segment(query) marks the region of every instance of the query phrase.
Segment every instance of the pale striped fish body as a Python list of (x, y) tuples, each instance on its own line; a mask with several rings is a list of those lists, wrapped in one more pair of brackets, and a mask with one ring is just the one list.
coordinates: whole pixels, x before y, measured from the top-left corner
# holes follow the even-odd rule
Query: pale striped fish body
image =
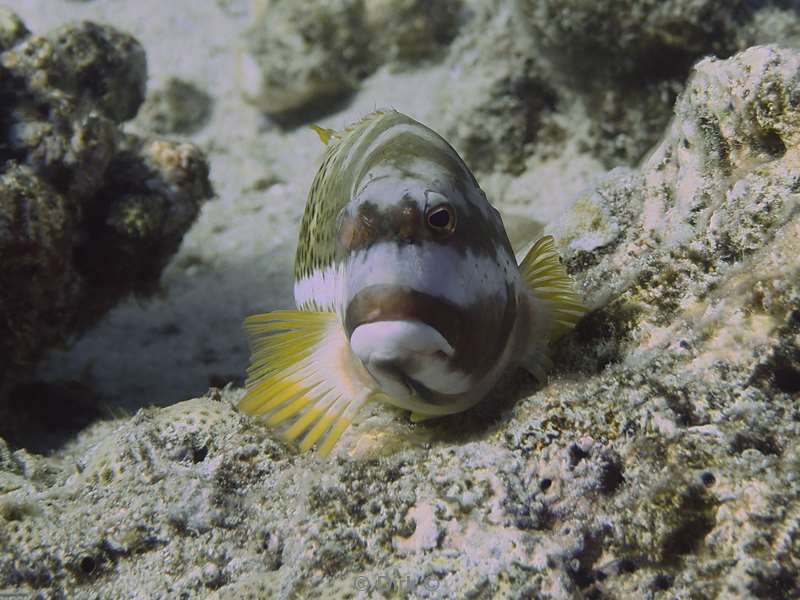
[(253, 356), (242, 409), (275, 424), (294, 419), (286, 434), (291, 440), (304, 435), (299, 447), (306, 450), (324, 438), (320, 452), (327, 454), (363, 404), (373, 397), (411, 411), (414, 420), (463, 411), (478, 402), (511, 364), (523, 364), (540, 375), (547, 344), (572, 327), (585, 312), (556, 253), (550, 236), (538, 241), (518, 267), (501, 219), (456, 151), (434, 131), (397, 111), (379, 111), (366, 116), (340, 133), (316, 128), (328, 146), (323, 163), (312, 184), (301, 227), (295, 265), (295, 300), (299, 310), (252, 316), (245, 323), (253, 338)]

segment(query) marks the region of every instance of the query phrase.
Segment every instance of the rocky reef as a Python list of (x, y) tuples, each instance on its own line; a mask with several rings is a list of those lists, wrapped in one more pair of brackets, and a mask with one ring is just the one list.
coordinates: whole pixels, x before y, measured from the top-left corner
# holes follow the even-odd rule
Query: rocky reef
[[(378, 405), (368, 407), (327, 460), (296, 452), (270, 430), (235, 410), (243, 391), (233, 386), (164, 408), (151, 407), (92, 425), (50, 457), (0, 443), (0, 588), (35, 593), (42, 598), (117, 597), (135, 589), (142, 598), (570, 598), (755, 598), (769, 600), (800, 597), (800, 157), (800, 63), (798, 7), (789, 2), (633, 1), (623, 3), (466, 1), (458, 9), (457, 27), (414, 57), (401, 57), (408, 44), (382, 39), (379, 54), (353, 61), (343, 49), (378, 43), (360, 21), (347, 32), (341, 21), (358, 2), (314, 2), (325, 17), (300, 27), (288, 1), (247, 18), (276, 29), (275, 45), (308, 31), (331, 43), (325, 60), (336, 60), (353, 102), (380, 85), (425, 89), (430, 102), (429, 124), (452, 139), (503, 211), (538, 219), (556, 237), (566, 264), (591, 310), (575, 331), (553, 347), (554, 369), (545, 383), (511, 372), (486, 401), (466, 413), (413, 425), (404, 412)], [(240, 229), (213, 248), (217, 254), (234, 253), (246, 237), (266, 245), (258, 267), (266, 270), (294, 234), (308, 181), (285, 165), (282, 180), (245, 188), (204, 230)], [(289, 77), (301, 86), (290, 109), (313, 113), (312, 72), (333, 73), (323, 62)], [(266, 171), (303, 159), (291, 154), (291, 133), (263, 128), (282, 153)], [(188, 234), (187, 280), (210, 242), (195, 231)], [(216, 103), (210, 128), (228, 125)], [(406, 79), (414, 68), (435, 74), (433, 79)], [(572, 177), (580, 179), (579, 193), (566, 193)], [(222, 330), (216, 333), (220, 348), (230, 342)], [(314, 50), (297, 60), (322, 61)], [(430, 24), (414, 28), (430, 40)], [(561, 53), (558, 41), (573, 40)]]
[(206, 92), (190, 82), (184, 81), (176, 77), (170, 77), (163, 87), (150, 93), (138, 113), (138, 119), (144, 128), (159, 134), (181, 134), (188, 135), (202, 128), (208, 121), (213, 105), (213, 100)]
[(797, 43), (798, 20), (796, 7), (789, 9), (783, 3), (712, 0), (635, 0), (596, 2), (581, 0), (521, 0), (517, 2), (494, 1), (473, 3), (471, 26), (465, 26), (447, 57), (447, 75), (438, 92), (443, 132), (473, 168), (486, 173), (501, 171), (519, 174), (529, 168), (525, 160), (532, 156), (547, 157), (559, 152), (567, 139), (608, 168), (640, 161), (660, 137), (672, 116), (672, 108), (693, 64), (710, 53), (723, 58), (756, 43)]
[(417, 0), (326, 0), (303, 5), (287, 0), (258, 0), (254, 19), (246, 34), (240, 75), (247, 98), (265, 112), (278, 118), (290, 118), (294, 114), (321, 109), (355, 92), (361, 81), (382, 64), (391, 63), (399, 67), (436, 55), (453, 38), (459, 23), (460, 0), (443, 0), (433, 3)]
[(31, 35), (17, 15), (5, 8), (0, 15), (0, 92), (3, 108), (0, 120), (0, 327), (0, 383), (12, 374), (16, 380), (27, 373), (44, 351), (87, 329), (120, 300), (132, 294), (145, 295), (155, 290), (161, 272), (200, 210), (200, 205), (212, 195), (205, 155), (194, 145), (138, 137), (122, 132), (119, 125), (133, 117), (144, 99), (147, 74), (145, 51), (135, 38), (112, 27), (88, 22), (63, 26), (43, 35)]

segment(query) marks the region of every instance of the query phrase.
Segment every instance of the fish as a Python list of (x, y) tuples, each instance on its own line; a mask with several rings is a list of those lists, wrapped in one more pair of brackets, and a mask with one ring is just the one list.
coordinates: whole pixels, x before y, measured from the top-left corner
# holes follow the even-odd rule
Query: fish
[(274, 427), (284, 427), (283, 435), (305, 452), (315, 447), (321, 456), (327, 456), (364, 405), (377, 400), (409, 411), (412, 423), (464, 411), (483, 399), (506, 370), (523, 366), (542, 381), (549, 366), (548, 345), (575, 327), (587, 311), (557, 252), (552, 235), (537, 240), (518, 263), (500, 216), (461, 157), (446, 140), (427, 126), (392, 108), (369, 113), (340, 131), (312, 126), (326, 147), (321, 165), (311, 185), (301, 223), (294, 267), (295, 310), (280, 310), (246, 317), (244, 327), (250, 338), (251, 358), (240, 410)]

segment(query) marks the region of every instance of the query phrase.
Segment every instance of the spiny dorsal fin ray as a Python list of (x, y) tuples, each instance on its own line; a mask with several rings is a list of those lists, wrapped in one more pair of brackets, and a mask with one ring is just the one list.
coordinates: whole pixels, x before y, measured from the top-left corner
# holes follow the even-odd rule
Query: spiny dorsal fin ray
[(588, 311), (578, 295), (574, 291), (572, 278), (567, 273), (556, 250), (553, 236), (544, 236), (531, 247), (519, 266), (523, 278), (536, 297), (549, 303), (553, 311), (553, 324), (549, 332), (551, 340), (557, 339), (572, 329)]
[(289, 440), (294, 440), (307, 431), (299, 446), (302, 451), (308, 450), (321, 440), (319, 451), (322, 456), (326, 456), (350, 424), (358, 411), (372, 397), (373, 391), (364, 385), (356, 372), (358, 365), (352, 360), (346, 335), (335, 312), (277, 311), (248, 317), (243, 324), (251, 339), (252, 353), (246, 386), (247, 393), (238, 406), (242, 412), (261, 417), (270, 425), (279, 425), (296, 419), (284, 433)]
[(327, 145), (332, 137), (337, 136), (337, 132), (333, 129), (325, 128), (315, 124), (308, 126), (316, 132), (323, 144)]
[(308, 125), (312, 130), (316, 132), (322, 142), (327, 146), (332, 138), (340, 140), (346, 137), (352, 132), (357, 130), (366, 124), (386, 114), (387, 110), (375, 110), (346, 126), (341, 132), (315, 124)]

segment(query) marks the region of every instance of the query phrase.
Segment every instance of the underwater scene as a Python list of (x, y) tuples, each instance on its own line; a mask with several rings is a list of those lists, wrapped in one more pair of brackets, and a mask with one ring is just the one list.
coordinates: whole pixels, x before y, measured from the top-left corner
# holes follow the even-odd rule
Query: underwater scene
[(0, 7), (0, 597), (23, 600), (472, 599), (555, 600), (800, 599), (800, 1), (787, 0), (2, 0)]

